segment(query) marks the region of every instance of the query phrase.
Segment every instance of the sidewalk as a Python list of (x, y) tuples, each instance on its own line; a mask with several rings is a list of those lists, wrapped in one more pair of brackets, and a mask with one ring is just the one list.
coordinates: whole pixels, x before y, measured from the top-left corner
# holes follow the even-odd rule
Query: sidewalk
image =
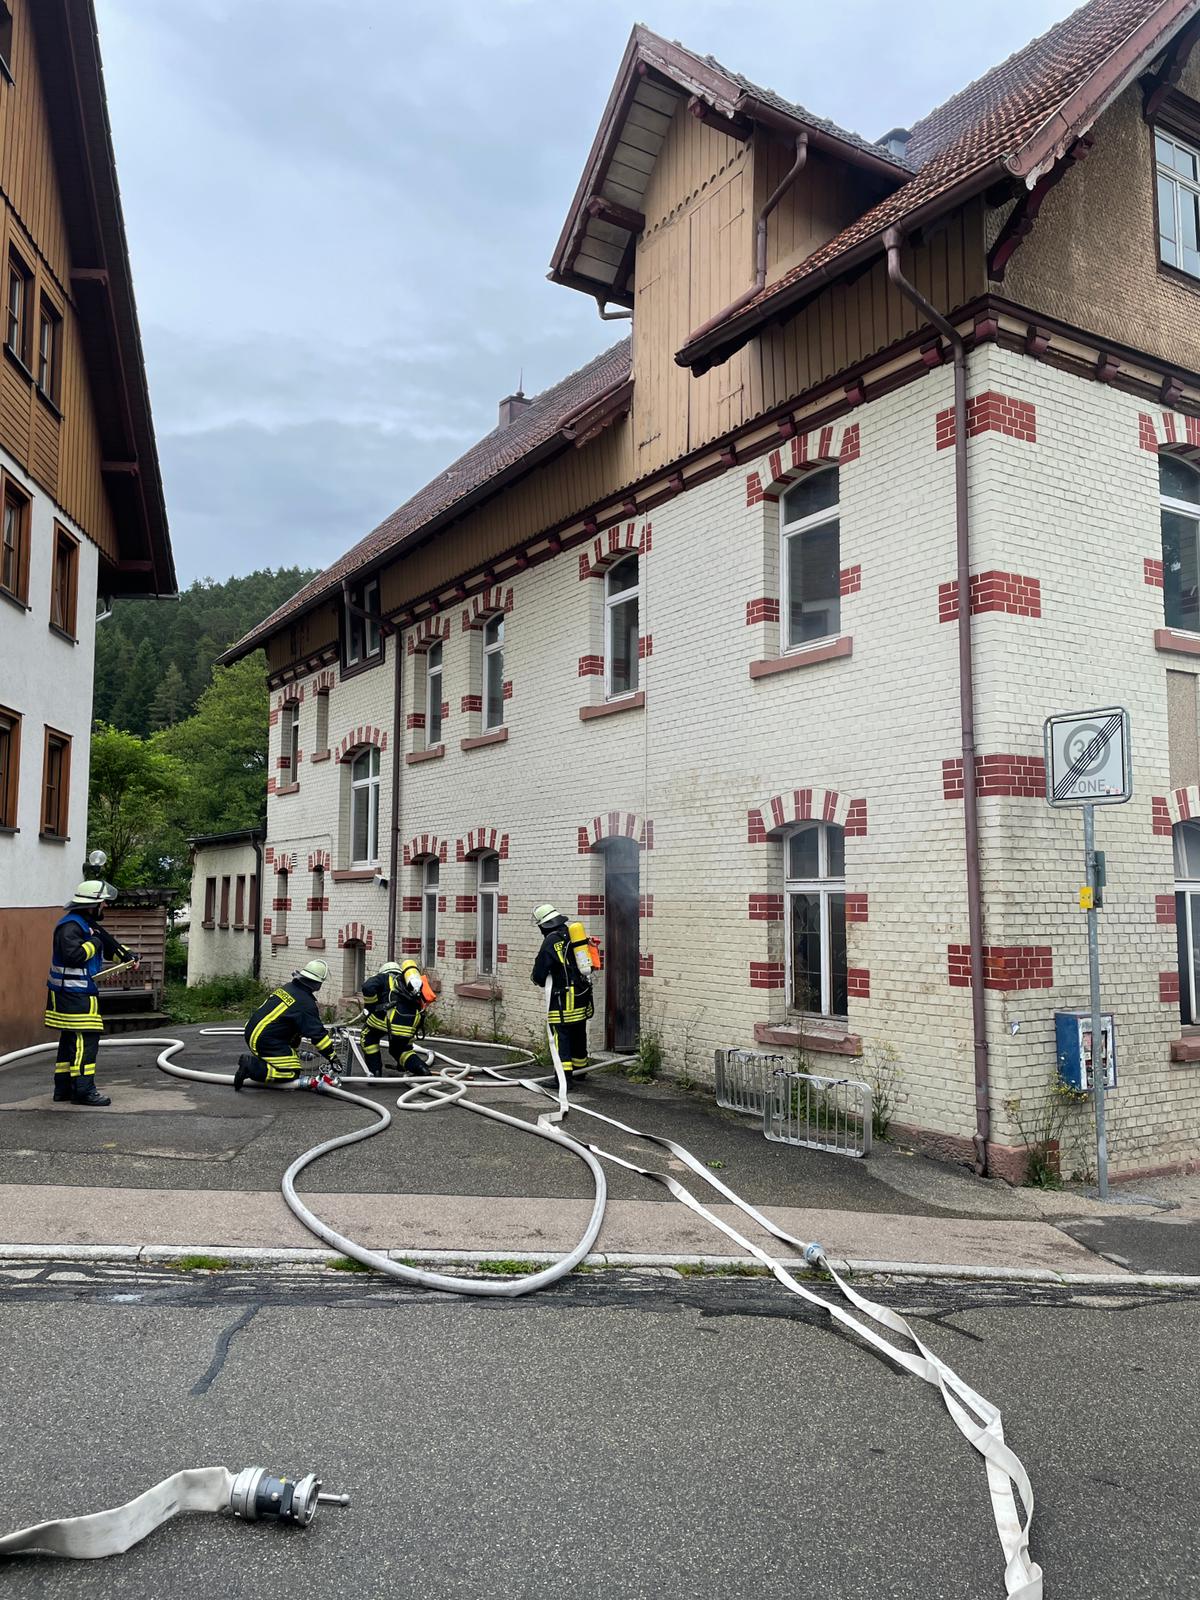
[[(321, 1138), (362, 1125), (359, 1110), (312, 1096), (233, 1091), (174, 1079), (154, 1067), (155, 1048), (128, 1037), (101, 1052), (98, 1078), (115, 1103), (104, 1111), (52, 1104), (48, 1056), (0, 1069), (0, 1257), (4, 1247), (173, 1247), (203, 1251), (314, 1248), (318, 1243), (287, 1210), (277, 1185), (289, 1161)], [(833, 1260), (1077, 1274), (1200, 1273), (1200, 1180), (1154, 1184), (1157, 1206), (1128, 1203), (1104, 1206), (1079, 1194), (1011, 1188), (883, 1146), (866, 1162), (767, 1143), (752, 1121), (717, 1109), (709, 1096), (658, 1084), (642, 1087), (601, 1072), (580, 1093), (580, 1102), (645, 1131), (670, 1135), (792, 1236), (820, 1242)], [(397, 1111), (387, 1132), (320, 1161), (303, 1175), (298, 1187), (326, 1222), (369, 1247), (395, 1251), (486, 1252), (518, 1257), (566, 1251), (579, 1239), (591, 1209), (591, 1178), (581, 1162), (562, 1150), (453, 1107), (417, 1116)], [(606, 1163), (610, 1197), (598, 1252), (663, 1260), (742, 1255), (736, 1243), (642, 1178)], [(673, 1172), (719, 1216), (764, 1249), (790, 1253), (662, 1150), (589, 1118), (575, 1117), (567, 1131), (641, 1165)], [(182, 1028), (167, 1030), (188, 1042), (184, 1063), (228, 1071), (233, 1042)], [(518, 1088), (472, 1089), (472, 1096), (532, 1121), (545, 1106)]]

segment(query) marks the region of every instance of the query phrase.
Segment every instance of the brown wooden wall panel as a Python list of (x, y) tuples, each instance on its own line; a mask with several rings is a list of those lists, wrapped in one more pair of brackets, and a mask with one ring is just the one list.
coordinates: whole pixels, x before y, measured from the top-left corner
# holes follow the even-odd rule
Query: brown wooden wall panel
[(31, 412), (30, 386), (7, 359), (0, 356), (0, 442), (27, 468), (30, 464)]
[(34, 477), (54, 496), (58, 492), (61, 422), (39, 401), (35, 401), (33, 436), (32, 469)]

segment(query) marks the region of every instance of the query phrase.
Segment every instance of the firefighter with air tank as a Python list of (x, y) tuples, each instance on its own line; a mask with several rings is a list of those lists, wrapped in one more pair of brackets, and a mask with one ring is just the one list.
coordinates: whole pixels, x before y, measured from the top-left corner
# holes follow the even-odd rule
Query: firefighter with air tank
[(547, 1020), (555, 1047), (568, 1083), (588, 1065), (587, 1022), (593, 1016), (592, 974), (601, 964), (597, 940), (589, 939), (581, 921), (571, 922), (551, 904), (538, 905), (532, 914), (532, 921), (544, 937), (531, 974), (531, 981), (544, 991), (549, 983)]
[(387, 1039), (394, 1069), (407, 1075), (426, 1076), (429, 1070), (414, 1047), (414, 1038), (423, 1031), (423, 1010), (436, 999), (433, 989), (415, 961), (408, 958), (402, 962), (388, 961), (362, 985), (362, 994), (367, 1013), (361, 1033), (362, 1052), (370, 1075), (382, 1077), (381, 1045)]

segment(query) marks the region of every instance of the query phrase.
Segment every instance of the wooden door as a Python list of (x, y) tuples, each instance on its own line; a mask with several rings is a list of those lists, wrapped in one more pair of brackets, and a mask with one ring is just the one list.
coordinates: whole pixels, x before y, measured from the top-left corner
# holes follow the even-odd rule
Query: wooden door
[(640, 867), (637, 841), (625, 838), (607, 840), (603, 847), (605, 867), (605, 1046), (612, 1051), (636, 1051), (639, 1029), (639, 917)]

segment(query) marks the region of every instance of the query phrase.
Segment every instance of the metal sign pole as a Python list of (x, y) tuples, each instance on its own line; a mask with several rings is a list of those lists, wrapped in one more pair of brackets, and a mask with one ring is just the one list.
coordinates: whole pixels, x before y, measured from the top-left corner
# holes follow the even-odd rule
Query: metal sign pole
[(1091, 903), (1087, 911), (1087, 920), (1091, 1029), (1092, 1086), (1095, 1105), (1097, 1180), (1099, 1197), (1104, 1201), (1108, 1196), (1106, 1114), (1107, 1063), (1104, 1057), (1101, 1011), (1097, 912), (1095, 902), (1098, 886), (1097, 879), (1093, 805), (1087, 803), (1083, 808), (1086, 881), (1092, 890)]

